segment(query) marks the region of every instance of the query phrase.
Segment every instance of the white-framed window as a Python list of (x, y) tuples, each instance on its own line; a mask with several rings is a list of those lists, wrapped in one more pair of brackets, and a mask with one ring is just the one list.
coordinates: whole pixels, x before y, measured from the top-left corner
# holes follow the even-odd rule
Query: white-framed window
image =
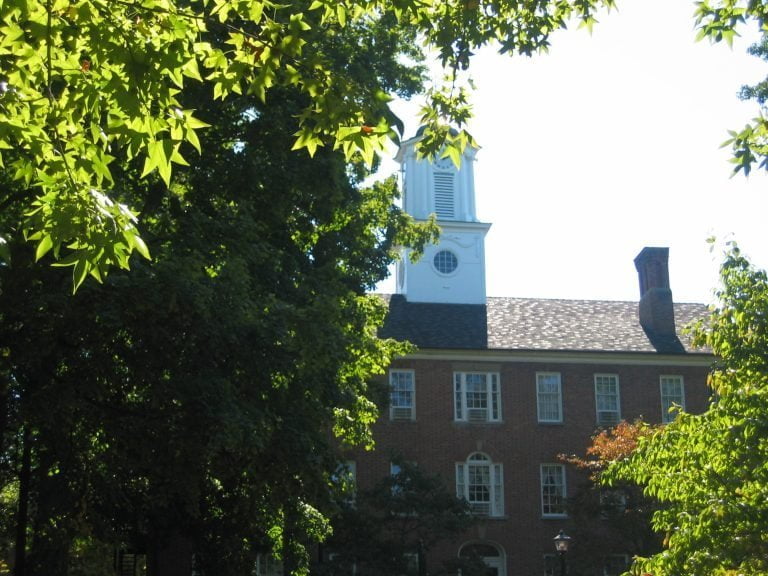
[(338, 465), (335, 473), (332, 478), (332, 482), (335, 486), (342, 500), (349, 505), (354, 505), (357, 487), (356, 472), (356, 461), (346, 461)]
[(390, 370), (389, 376), (390, 380), (390, 420), (413, 420), (415, 417), (415, 372), (412, 370)]
[(561, 423), (563, 420), (562, 407), (562, 396), (561, 377), (560, 373), (554, 372), (540, 372), (536, 374), (537, 398), (537, 407), (538, 421), (544, 423)]
[(454, 377), (455, 420), (473, 422), (496, 422), (501, 421), (501, 401), (499, 379), (499, 374), (493, 373), (455, 372)]
[(604, 558), (603, 567), (603, 576), (619, 576), (627, 571), (630, 565), (629, 556), (625, 554), (612, 554), (614, 555), (609, 555)]
[(456, 493), (458, 498), (463, 498), (468, 502), (473, 513), (477, 515), (498, 517), (503, 515), (503, 472), (501, 463), (495, 463), (485, 454), (477, 452), (470, 455), (467, 460), (456, 464)]
[(684, 382), (682, 376), (672, 375), (661, 375), (660, 380), (661, 404), (661, 414), (663, 423), (671, 422), (675, 418), (677, 411), (672, 408), (676, 407), (680, 410), (685, 410)]
[(433, 259), (433, 266), (440, 274), (447, 275), (453, 274), (458, 267), (458, 259), (455, 253), (449, 250), (444, 249), (437, 252)]
[(602, 519), (616, 518), (624, 513), (627, 508), (627, 493), (621, 489), (602, 489), (599, 496), (600, 508), (600, 514)]
[(547, 517), (562, 517), (566, 516), (566, 486), (565, 467), (561, 464), (542, 464), (540, 467), (540, 475), (542, 516)]
[(614, 374), (595, 374), (594, 378), (595, 388), (595, 395), (597, 418), (597, 424), (600, 426), (612, 426), (619, 423), (621, 419), (620, 406), (619, 383), (618, 375)]
[(255, 576), (282, 576), (283, 570), (282, 562), (270, 554), (258, 553), (256, 559)]

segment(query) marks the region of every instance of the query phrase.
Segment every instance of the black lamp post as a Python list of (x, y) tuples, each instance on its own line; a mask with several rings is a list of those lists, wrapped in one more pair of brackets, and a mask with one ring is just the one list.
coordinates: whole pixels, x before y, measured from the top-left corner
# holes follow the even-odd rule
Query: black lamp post
[(555, 548), (559, 556), (560, 562), (560, 572), (561, 576), (566, 576), (566, 562), (565, 557), (568, 551), (571, 539), (568, 535), (567, 536), (561, 528), (558, 534), (554, 539)]

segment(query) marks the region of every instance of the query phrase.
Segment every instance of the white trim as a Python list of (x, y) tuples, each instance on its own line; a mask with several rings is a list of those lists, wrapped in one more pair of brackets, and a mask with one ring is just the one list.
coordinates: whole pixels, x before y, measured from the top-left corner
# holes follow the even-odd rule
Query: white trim
[[(466, 231), (478, 231), (487, 232), (492, 225), (491, 223), (476, 221), (472, 221), (452, 220), (450, 221), (440, 222), (440, 227), (443, 231), (441, 237), (455, 230), (463, 232)], [(428, 220), (416, 220), (423, 223)]]
[(426, 360), (440, 360), (449, 359), (454, 361), (475, 362), (493, 362), (522, 363), (546, 361), (550, 363), (635, 366), (662, 366), (682, 368), (689, 367), (710, 367), (714, 360), (714, 355), (707, 353), (694, 353), (682, 355), (663, 355), (651, 352), (612, 352), (529, 350), (495, 350), (464, 352), (448, 349), (431, 349), (421, 348), (418, 352), (399, 357), (399, 359)]

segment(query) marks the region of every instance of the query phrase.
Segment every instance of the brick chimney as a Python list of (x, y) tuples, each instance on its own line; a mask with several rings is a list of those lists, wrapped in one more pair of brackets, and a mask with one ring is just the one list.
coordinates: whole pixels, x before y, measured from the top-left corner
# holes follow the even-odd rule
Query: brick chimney
[(673, 302), (669, 279), (668, 264), (669, 249), (665, 247), (645, 247), (634, 260), (635, 265), (639, 275), (640, 291), (639, 314), (639, 321), (646, 334), (658, 352), (684, 352), (683, 347), (677, 336), (675, 323)]

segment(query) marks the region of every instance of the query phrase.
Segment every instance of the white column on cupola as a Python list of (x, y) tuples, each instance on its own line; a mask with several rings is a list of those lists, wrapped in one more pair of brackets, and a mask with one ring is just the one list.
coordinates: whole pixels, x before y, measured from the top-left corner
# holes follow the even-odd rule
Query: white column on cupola
[(442, 231), (438, 244), (426, 247), (422, 258), (413, 264), (405, 253), (396, 271), (397, 293), (405, 296), (408, 301), (465, 304), (486, 304), (484, 240), (490, 224), (477, 221), (476, 213), (474, 174), (476, 148), (466, 148), (459, 169), (448, 158), (431, 161), (417, 158), (416, 146), (421, 137), (420, 133), (403, 143), (395, 159), (402, 165), (404, 209), (417, 220), (426, 220), (430, 214), (435, 214)]

